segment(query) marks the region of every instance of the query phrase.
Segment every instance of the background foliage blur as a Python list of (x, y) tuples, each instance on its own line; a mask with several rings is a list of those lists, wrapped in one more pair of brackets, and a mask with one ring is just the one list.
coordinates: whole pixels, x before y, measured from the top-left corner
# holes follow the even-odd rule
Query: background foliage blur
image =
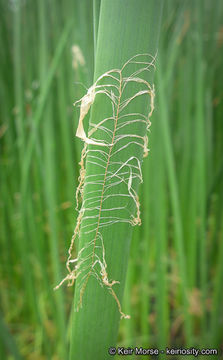
[[(65, 276), (65, 259), (75, 223), (75, 190), (78, 178), (81, 141), (75, 138), (79, 110), (73, 108), (72, 103), (82, 96), (93, 80), (94, 57), (92, 11), (92, 0), (37, 0), (0, 0), (0, 67), (1, 71), (0, 90), (1, 97), (0, 120), (0, 176), (1, 180), (0, 197), (0, 359), (66, 359), (70, 332), (69, 318), (74, 290), (65, 286), (55, 293), (52, 288)], [(223, 73), (222, 69), (223, 49), (223, 4), (221, 0), (198, 0), (194, 1), (165, 0), (156, 74), (156, 108), (152, 118), (152, 124), (149, 140), (150, 153), (144, 164), (144, 182), (140, 190), (143, 225), (134, 231), (123, 310), (131, 315), (131, 321), (121, 321), (118, 342), (126, 346), (170, 346), (221, 347), (223, 330), (222, 284), (223, 278), (223, 121)], [(189, 298), (190, 308), (189, 314), (184, 313), (184, 298)]]

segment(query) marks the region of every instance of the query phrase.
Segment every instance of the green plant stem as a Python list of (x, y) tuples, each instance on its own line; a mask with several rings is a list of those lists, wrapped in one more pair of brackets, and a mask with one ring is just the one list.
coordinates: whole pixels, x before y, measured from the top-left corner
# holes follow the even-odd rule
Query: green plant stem
[[(137, 54), (148, 53), (154, 56), (156, 54), (162, 3), (161, 1), (141, 1), (140, 7), (137, 0), (124, 1), (116, 0), (111, 2), (104, 0), (101, 3), (95, 71), (95, 79), (106, 71), (113, 69), (121, 68), (128, 59)], [(71, 342), (70, 359), (79, 358), (86, 360), (96, 356), (97, 360), (110, 358), (108, 352), (108, 348), (115, 345), (117, 338), (120, 314), (115, 301), (107, 289), (101, 288), (94, 277), (90, 277), (87, 284), (83, 298), (82, 308), (73, 314)], [(126, 273), (132, 229), (129, 224), (117, 223), (113, 227), (108, 230), (102, 230), (104, 241), (108, 273), (109, 279), (118, 279), (121, 284), (114, 287), (119, 301), (121, 301), (125, 282)], [(99, 106), (93, 105), (92, 112), (92, 121), (97, 122), (106, 112), (106, 107), (99, 108)], [(75, 309), (80, 299), (80, 293), (75, 290), (74, 307)], [(87, 166), (87, 176), (95, 173), (95, 166)], [(82, 249), (88, 239), (81, 236), (80, 240), (79, 249)], [(145, 110), (145, 103), (140, 103), (141, 109), (140, 113)], [(153, 73), (151, 72), (148, 81), (152, 81)], [(88, 339), (88, 346), (86, 347), (86, 339)], [(78, 285), (77, 279), (76, 290)], [(121, 157), (118, 161), (122, 161)]]

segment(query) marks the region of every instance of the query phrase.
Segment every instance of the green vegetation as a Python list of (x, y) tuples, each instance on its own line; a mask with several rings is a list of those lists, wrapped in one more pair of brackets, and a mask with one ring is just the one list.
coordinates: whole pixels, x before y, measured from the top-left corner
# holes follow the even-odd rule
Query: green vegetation
[[(222, 344), (223, 322), (222, 295), (223, 267), (223, 164), (222, 89), (223, 5), (221, 0), (200, 0), (192, 1), (168, 0), (164, 2), (155, 75), (155, 108), (149, 133), (149, 156), (143, 160), (143, 183), (139, 185), (139, 167), (132, 162), (123, 172), (120, 193), (128, 198), (129, 217), (117, 210), (118, 223), (101, 229), (103, 241), (98, 237), (95, 269), (98, 279), (90, 276), (82, 298), (82, 308), (74, 312), (79, 302), (82, 282), (81, 277), (77, 278), (74, 304), (73, 299), (74, 287), (67, 287), (65, 282), (56, 292), (53, 288), (67, 276), (66, 264), (67, 254), (77, 219), (75, 191), (77, 190), (83, 141), (75, 137), (80, 109), (72, 104), (84, 96), (89, 88), (102, 74), (113, 69), (121, 69), (125, 62), (135, 55), (145, 53), (154, 56), (156, 52), (161, 10), (159, 1), (109, 0), (25, 1), (0, 1), (1, 82), (0, 167), (1, 188), (0, 193), (0, 359), (58, 360), (71, 359), (106, 358), (109, 345), (131, 346), (158, 347), (191, 347), (220, 348)], [(91, 110), (82, 123), (87, 134), (88, 121), (94, 124), (112, 115), (111, 99), (103, 93), (96, 95)], [(111, 181), (119, 167), (115, 162), (125, 163), (130, 157), (130, 148), (137, 159), (142, 159), (143, 152), (136, 143), (116, 158), (107, 170)], [(136, 112), (148, 116), (151, 93), (138, 97), (124, 109), (124, 114)], [(145, 84), (134, 81), (127, 86), (120, 99), (125, 100), (146, 88)], [(131, 196), (138, 187), (142, 226), (132, 227), (129, 222), (119, 221), (137, 218), (137, 197)], [(121, 136), (135, 133), (145, 135), (145, 124), (141, 121), (138, 128), (132, 124), (121, 132)], [(82, 232), (71, 255), (76, 258), (89, 239)], [(120, 320), (119, 307), (106, 282), (121, 281), (111, 287), (121, 303), (121, 310), (132, 318)], [(131, 64), (122, 71), (124, 78), (145, 65), (148, 57), (141, 57), (142, 65)], [(89, 157), (86, 161), (86, 176), (101, 175), (96, 164), (92, 164)], [(114, 87), (117, 80), (104, 78), (97, 85), (112, 85), (114, 97), (120, 98)], [(92, 150), (109, 152), (111, 147), (88, 145), (88, 156)], [(139, 73), (150, 86), (153, 82), (153, 66), (151, 72)], [(101, 141), (103, 129), (92, 131), (90, 138)], [(102, 185), (98, 183), (97, 188), (85, 188), (84, 202), (90, 191), (102, 191)], [(103, 271), (103, 244), (105, 251), (107, 280)], [(121, 207), (125, 203), (112, 201), (111, 207)], [(114, 133), (114, 127), (110, 122), (106, 129)], [(82, 224), (91, 225), (94, 221), (87, 218)], [(99, 215), (94, 208), (92, 220)], [(107, 131), (104, 141), (110, 142)], [(118, 236), (112, 229), (117, 226)], [(109, 215), (108, 206), (104, 218)], [(129, 138), (122, 144), (128, 145)]]
[[(121, 308), (120, 302), (124, 288), (130, 242), (132, 233), (132, 225), (140, 225), (139, 206), (137, 190), (141, 177), (141, 164), (148, 120), (150, 97), (154, 97), (152, 87), (154, 55), (156, 55), (161, 13), (161, 2), (143, 0), (140, 8), (135, 0), (128, 0), (122, 1), (116, 0), (112, 2), (101, 1), (95, 68), (95, 97), (90, 120), (91, 142), (93, 138), (95, 143), (88, 145), (82, 157), (86, 157), (86, 174), (83, 180), (84, 186), (83, 202), (77, 224), (80, 229), (80, 238), (78, 259), (75, 272), (77, 276), (74, 307), (75, 311), (82, 304), (82, 309), (75, 313), (72, 322), (71, 350), (70, 359), (78, 358), (91, 359), (94, 352), (99, 360), (109, 358), (108, 351), (109, 346), (116, 343), (119, 319), (126, 316)], [(82, 100), (80, 112), (85, 104)], [(104, 145), (94, 145), (103, 141)], [(136, 55), (146, 53), (152, 54), (148, 55)], [(96, 80), (100, 75), (101, 81)], [(131, 38), (131, 46), (128, 45)]]

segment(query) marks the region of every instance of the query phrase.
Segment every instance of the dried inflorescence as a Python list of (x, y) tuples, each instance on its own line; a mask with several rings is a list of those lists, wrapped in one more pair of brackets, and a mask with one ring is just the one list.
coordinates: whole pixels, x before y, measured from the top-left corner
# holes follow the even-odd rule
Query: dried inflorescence
[(74, 44), (71, 49), (72, 53), (72, 65), (75, 70), (80, 66), (84, 66), (85, 64), (85, 60), (82, 52), (80, 48), (77, 44)]
[[(119, 223), (127, 223), (133, 226), (141, 224), (139, 199), (136, 191), (138, 182), (142, 182), (141, 160), (143, 151), (144, 157), (148, 155), (148, 138), (145, 132), (150, 126), (150, 120), (154, 107), (154, 88), (145, 80), (146, 74), (154, 65), (155, 59), (147, 54), (140, 54), (133, 57), (125, 63), (121, 69), (113, 69), (101, 75), (82, 98), (74, 104), (80, 103), (80, 116), (76, 135), (84, 141), (84, 146), (81, 155), (79, 185), (76, 192), (76, 200), (79, 213), (68, 253), (67, 266), (68, 274), (56, 288), (68, 280), (70, 286), (78, 277), (77, 291), (81, 294), (77, 311), (82, 303), (82, 298), (90, 276), (94, 276), (102, 287), (106, 287), (112, 295), (117, 303), (121, 318), (130, 318), (121, 311), (121, 306), (113, 287), (118, 281), (108, 279), (107, 267), (103, 234), (103, 228)], [(108, 116), (95, 123), (90, 122), (90, 129), (87, 136), (84, 129), (84, 119), (99, 93), (105, 97), (109, 105)], [(148, 115), (137, 112), (132, 112), (136, 101), (142, 96), (146, 97), (145, 102), (151, 106), (147, 108)], [(80, 230), (82, 237), (86, 238), (85, 244), (79, 251), (75, 260), (72, 255), (75, 239), (80, 236)], [(139, 88), (130, 96), (126, 97), (126, 89), (134, 83), (131, 89)], [(86, 171), (86, 165), (94, 167), (94, 173)], [(126, 76), (133, 65), (136, 70), (131, 74)], [(79, 207), (79, 195), (83, 201)]]

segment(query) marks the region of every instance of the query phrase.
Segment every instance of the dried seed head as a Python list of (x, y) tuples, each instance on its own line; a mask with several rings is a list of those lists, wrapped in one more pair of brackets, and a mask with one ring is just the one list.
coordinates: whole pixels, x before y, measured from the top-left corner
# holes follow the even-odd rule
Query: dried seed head
[[(94, 276), (102, 287), (107, 289), (116, 301), (121, 318), (129, 319), (129, 315), (125, 315), (122, 311), (120, 302), (113, 287), (120, 282), (116, 280), (110, 280), (107, 267), (103, 234), (103, 228), (119, 223), (127, 223), (133, 226), (141, 225), (139, 196), (136, 191), (136, 184), (142, 182), (141, 159), (142, 150), (145, 158), (148, 153), (148, 137), (137, 129), (149, 129), (151, 116), (154, 108), (154, 88), (145, 80), (144, 75), (154, 64), (154, 58), (149, 62), (150, 55), (142, 54), (133, 57), (126, 62), (121, 69), (113, 69), (101, 75), (98, 79), (88, 90), (86, 94), (74, 104), (80, 103), (80, 110), (79, 121), (76, 136), (84, 140), (84, 146), (81, 154), (79, 183), (76, 193), (77, 208), (79, 213), (68, 253), (67, 266), (68, 274), (56, 288), (60, 287), (67, 279), (70, 286), (78, 278), (76, 290), (80, 295), (76, 311), (82, 306), (82, 299), (90, 276)], [(84, 120), (99, 93), (106, 97), (111, 105), (111, 114), (96, 123), (90, 122), (90, 130), (87, 137), (84, 128)], [(140, 96), (150, 101), (150, 109), (146, 115), (128, 110), (131, 104)], [(73, 248), (75, 240), (80, 237), (80, 228), (83, 238), (89, 239), (79, 251), (77, 255), (73, 260)], [(135, 93), (127, 99), (124, 94), (127, 86), (131, 86), (134, 82)], [(123, 77), (128, 71), (130, 63), (139, 68), (127, 77)], [(86, 173), (86, 164), (93, 164), (97, 173)], [(129, 149), (133, 144), (136, 151), (129, 157)], [(100, 131), (101, 141), (95, 139), (94, 134)], [(144, 125), (142, 126), (130, 127), (132, 123)], [(81, 208), (79, 204), (79, 194), (82, 199)], [(103, 79), (103, 86), (99, 83)]]

